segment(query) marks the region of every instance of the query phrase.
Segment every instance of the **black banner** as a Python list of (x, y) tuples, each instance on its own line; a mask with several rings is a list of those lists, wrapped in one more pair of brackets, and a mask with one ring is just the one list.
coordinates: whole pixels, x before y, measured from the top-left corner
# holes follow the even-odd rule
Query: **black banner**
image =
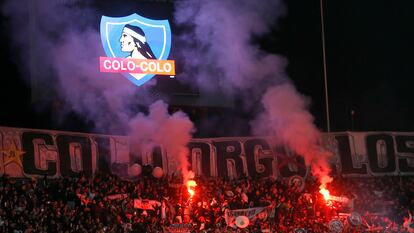
[[(86, 134), (41, 130), (36, 130), (0, 127), (1, 138), (3, 147), (0, 171), (15, 177), (26, 176), (42, 176), (46, 175), (51, 177), (66, 176), (76, 176), (81, 172), (89, 176), (95, 171), (110, 171), (128, 177), (128, 168), (135, 163), (141, 164), (143, 173), (149, 167), (162, 167), (165, 173), (171, 174), (176, 171), (168, 166), (174, 156), (166, 156), (167, 152), (160, 147), (154, 147), (150, 152), (133, 155), (129, 152), (129, 141), (127, 137)], [(198, 175), (207, 176), (234, 177), (247, 175), (254, 178), (277, 177), (306, 176), (309, 170), (302, 156), (295, 153), (285, 146), (273, 145), (265, 138), (224, 138), (198, 139), (188, 143), (190, 168)], [(331, 161), (335, 171), (344, 176), (414, 175), (414, 133), (380, 132), (344, 132), (323, 134), (324, 147), (334, 153)]]

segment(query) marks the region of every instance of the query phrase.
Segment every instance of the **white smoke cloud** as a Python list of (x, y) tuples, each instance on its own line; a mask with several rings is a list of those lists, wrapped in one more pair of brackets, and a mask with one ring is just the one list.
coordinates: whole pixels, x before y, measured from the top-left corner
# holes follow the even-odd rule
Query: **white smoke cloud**
[(188, 156), (188, 149), (186, 146), (192, 137), (194, 126), (190, 119), (181, 111), (176, 112), (171, 115), (168, 113), (167, 104), (161, 101), (157, 101), (150, 106), (148, 116), (141, 113), (137, 115), (129, 121), (130, 138), (136, 151), (150, 151), (157, 145), (165, 149), (167, 153), (168, 160), (176, 162), (184, 177), (185, 177), (188, 172), (189, 167)]
[(269, 87), (262, 98), (262, 102), (264, 109), (251, 123), (253, 130), (256, 135), (271, 135), (277, 144), (286, 145), (295, 152), (304, 157), (306, 164), (310, 165), (313, 173), (319, 177), (322, 184), (326, 184), (332, 180), (329, 176), (330, 168), (328, 162), (331, 155), (328, 151), (324, 150), (321, 146), (321, 136), (319, 131), (313, 123), (313, 117), (308, 111), (308, 102), (306, 98), (297, 92), (297, 90), (291, 85), (287, 83), (281, 85)]

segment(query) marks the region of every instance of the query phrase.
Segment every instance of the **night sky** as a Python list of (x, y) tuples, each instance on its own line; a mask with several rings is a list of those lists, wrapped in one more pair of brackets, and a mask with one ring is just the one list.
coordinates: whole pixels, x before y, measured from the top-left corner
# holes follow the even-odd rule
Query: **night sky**
[[(325, 33), (331, 131), (414, 131), (414, 116), (412, 90), (414, 84), (411, 70), (413, 31), (414, 16), (412, 12), (414, 1), (389, 1), (381, 0), (375, 1), (342, 0), (338, 1), (324, 1)], [(262, 38), (257, 38), (257, 43), (266, 51), (283, 55), (289, 60), (288, 73), (299, 91), (311, 99), (310, 111), (314, 115), (316, 126), (326, 132), (326, 121), (322, 53), (320, 10), (319, 0), (287, 0), (288, 13), (269, 34)], [(68, 120), (58, 123), (53, 121), (52, 106), (44, 106), (36, 109), (32, 104), (30, 85), (23, 81), (23, 74), (16, 61), (16, 48), (10, 40), (10, 27), (6, 18), (2, 16), (1, 20), (2, 28), (0, 37), (1, 45), (0, 51), (1, 55), (2, 81), (0, 95), (2, 110), (0, 116), (0, 126), (70, 130), (75, 131), (85, 131), (88, 124), (74, 116), (68, 117)], [(355, 113), (352, 121), (351, 113), (353, 109)]]
[[(410, 1), (352, 1), (324, 1), (325, 38), (326, 44), (327, 72), (331, 127), (331, 131), (353, 130), (358, 131), (412, 131), (414, 127), (413, 97), (411, 89), (414, 84), (410, 67), (412, 67), (412, 47), (413, 31), (410, 25), (414, 21), (414, 17), (410, 9), (414, 8), (414, 2)], [(325, 99), (324, 90), (321, 36), (320, 6), (319, 1), (311, 1), (293, 0), (288, 2), (289, 14), (282, 22), (280, 30), (265, 40), (270, 44), (278, 44), (274, 50), (287, 56), (289, 60), (288, 72), (299, 90), (312, 99), (311, 111), (316, 118), (317, 126), (326, 131)], [(355, 113), (353, 123), (350, 115), (353, 109)]]

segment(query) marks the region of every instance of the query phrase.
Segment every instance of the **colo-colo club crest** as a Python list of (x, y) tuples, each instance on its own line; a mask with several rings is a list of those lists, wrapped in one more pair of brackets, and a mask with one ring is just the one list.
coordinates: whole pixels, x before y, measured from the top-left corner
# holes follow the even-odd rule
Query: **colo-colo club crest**
[(101, 39), (103, 47), (107, 57), (100, 57), (100, 71), (105, 72), (120, 73), (132, 82), (138, 86), (142, 85), (156, 75), (164, 75), (175, 76), (175, 64), (173, 60), (167, 60), (170, 52), (171, 44), (171, 30), (168, 20), (154, 20), (145, 18), (136, 14), (133, 14), (125, 17), (112, 17), (102, 16), (100, 27)]

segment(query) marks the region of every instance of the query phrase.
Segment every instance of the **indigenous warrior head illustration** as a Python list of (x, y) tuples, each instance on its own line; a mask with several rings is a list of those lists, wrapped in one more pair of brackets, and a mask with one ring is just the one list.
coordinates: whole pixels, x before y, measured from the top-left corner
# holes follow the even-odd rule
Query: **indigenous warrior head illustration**
[(131, 52), (127, 58), (144, 59), (156, 59), (156, 58), (149, 45), (147, 42), (144, 31), (139, 27), (128, 24), (124, 26), (120, 39), (121, 47), (122, 52)]

